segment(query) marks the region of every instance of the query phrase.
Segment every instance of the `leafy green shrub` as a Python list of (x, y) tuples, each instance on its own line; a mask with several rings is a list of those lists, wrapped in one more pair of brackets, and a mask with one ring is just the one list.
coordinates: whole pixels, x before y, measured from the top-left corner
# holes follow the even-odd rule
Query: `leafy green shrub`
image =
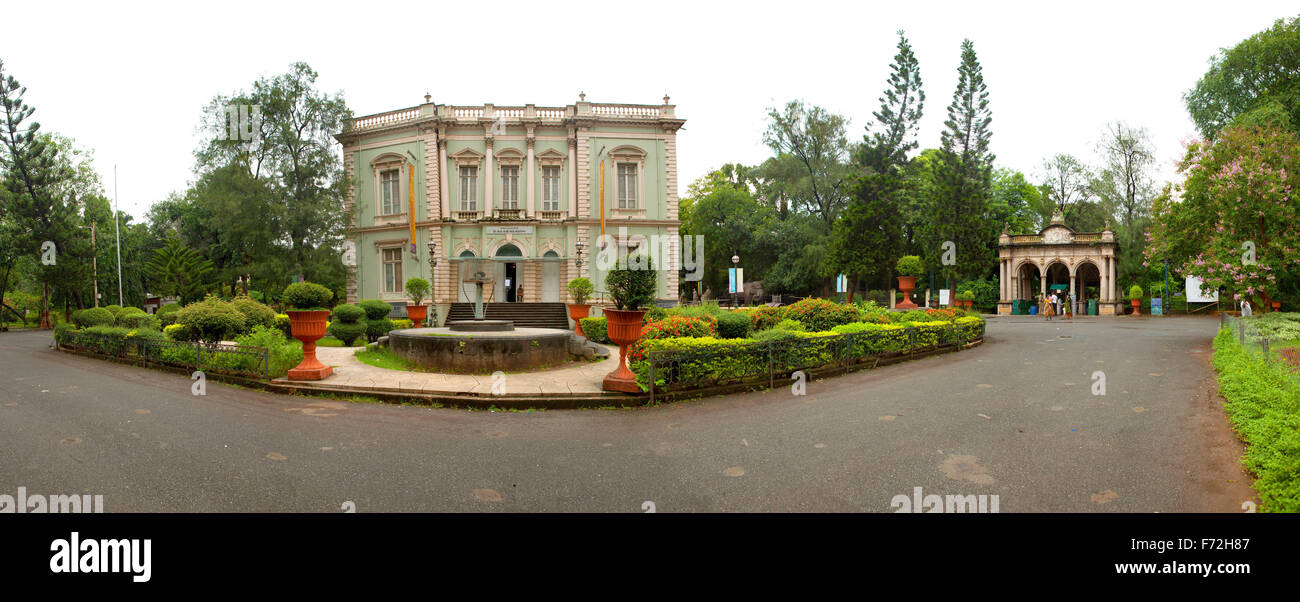
[(334, 307), (331, 317), (333, 321), (351, 324), (359, 323), (362, 319), (366, 317), (366, 311), (362, 308), (356, 305), (350, 304), (341, 304)]
[(896, 264), (896, 269), (897, 275), (908, 277), (908, 276), (919, 277), (925, 273), (924, 266), (919, 257), (920, 256), (904, 256), (899, 258)]
[(710, 322), (697, 318), (674, 316), (663, 320), (650, 323), (642, 327), (642, 335), (628, 350), (629, 358), (643, 359), (644, 350), (649, 340), (684, 337), (711, 337), (716, 335), (715, 326)]
[(657, 276), (650, 255), (639, 255), (620, 260), (619, 265), (606, 274), (606, 286), (617, 309), (622, 310), (639, 310), (652, 304), (656, 297)]
[(580, 320), (580, 325), (583, 332), (589, 340), (596, 343), (609, 344), (610, 342), (607, 335), (607, 319), (604, 317), (588, 317)]
[(141, 329), (159, 331), (159, 320), (155, 316), (142, 312), (134, 313), (123, 312), (117, 319), (116, 324), (119, 326), (131, 329)]
[(291, 320), (287, 314), (276, 314), (274, 320), (274, 326), (276, 329), (281, 331), (284, 336), (289, 339), (292, 339), (291, 324)]
[(567, 286), (567, 291), (574, 300), (574, 304), (585, 304), (594, 291), (594, 287), (589, 279), (582, 277), (571, 279)]
[(160, 312), (154, 315), (158, 320), (160, 327), (164, 328), (176, 323), (177, 316), (179, 315), (179, 310), (164, 313)]
[(170, 302), (163, 305), (157, 310), (156, 315), (162, 316), (160, 315), (177, 312), (183, 307), (179, 304), (174, 302)]
[[(865, 301), (855, 301), (854, 305), (859, 312), (859, 321), (886, 324), (891, 322), (889, 317), (892, 312), (887, 307), (883, 307), (874, 300), (870, 299)], [(882, 295), (881, 298), (887, 301), (887, 295)]]
[(657, 306), (653, 306), (646, 311), (643, 317), (643, 325), (662, 320), (669, 317), (667, 310)]
[(859, 310), (853, 306), (834, 302), (829, 300), (810, 297), (788, 306), (785, 313), (786, 318), (797, 320), (805, 325), (809, 330), (818, 331), (830, 330), (833, 326), (859, 321), (860, 315)]
[(282, 295), (283, 299), (293, 308), (297, 310), (321, 310), (333, 297), (333, 292), (325, 286), (309, 282), (301, 282), (288, 285)]
[(776, 324), (772, 329), (787, 332), (797, 333), (798, 332), (807, 332), (806, 326), (801, 322), (791, 319), (785, 319)]
[(113, 315), (115, 320), (117, 316), (124, 308), (119, 305), (114, 304), (103, 307)]
[(386, 335), (395, 328), (392, 319), (385, 318), (374, 320), (367, 320), (364, 325), (366, 334), (370, 342), (375, 342), (381, 337)]
[[(759, 331), (753, 334), (752, 339), (759, 343), (772, 342), (778, 342), (798, 338), (799, 334), (803, 330), (783, 329), (778, 327), (774, 327), (766, 330)], [(797, 324), (799, 323), (791, 320), (787, 320), (782, 323), (788, 322)]]
[(327, 330), (328, 334), (342, 342), (348, 346), (354, 346), (356, 339), (367, 335), (368, 327), (368, 323), (362, 322), (345, 322), (338, 320), (331, 322)]
[(114, 324), (115, 320), (114, 314), (106, 308), (90, 308), (73, 313), (73, 320), (75, 324), (83, 328), (98, 326), (109, 326)]
[[(303, 353), (301, 343), (295, 340), (287, 339), (278, 329), (257, 325), (247, 334), (235, 338), (236, 344), (266, 348), (268, 352), (270, 378), (282, 377), (291, 369), (303, 361)], [(261, 358), (244, 356), (233, 360), (224, 367), (255, 373), (261, 373)]]
[(194, 340), (194, 335), (189, 331), (187, 326), (183, 324), (171, 324), (162, 328), (163, 333), (173, 340), (178, 341), (190, 341)]
[[(711, 337), (683, 337), (649, 340), (643, 351), (647, 354), (652, 351), (712, 351), (717, 353), (686, 357), (669, 368), (656, 367), (656, 380), (658, 385), (687, 382), (700, 386), (704, 386), (768, 374), (768, 346), (757, 344), (751, 339), (719, 339)], [(629, 367), (637, 376), (637, 381), (643, 390), (649, 390), (650, 365), (648, 361), (630, 362)]]
[(360, 301), (357, 305), (363, 309), (368, 321), (376, 321), (386, 319), (393, 309), (391, 304), (378, 299), (368, 299)]
[(1237, 343), (1232, 329), (1222, 329), (1214, 339), (1213, 365), (1217, 372), (1220, 392), (1227, 401), (1225, 408), (1232, 425), (1247, 447), (1242, 462), (1257, 478), (1254, 485), (1263, 503), (1261, 509), (1267, 512), (1300, 512), (1300, 382), (1276, 362), (1267, 363), (1252, 355)]
[(412, 300), (414, 305), (420, 305), (429, 293), (430, 286), (428, 280), (416, 277), (406, 280), (405, 289), (408, 295)]
[(1143, 298), (1144, 291), (1139, 285), (1135, 284), (1129, 289), (1128, 299), (1133, 300), (1139, 300)]
[(223, 301), (216, 297), (211, 296), (206, 299), (186, 306), (178, 313), (177, 322), (187, 327), (184, 332), (194, 340), (212, 344), (228, 339), (245, 331), (246, 318), (232, 303)]
[(731, 339), (747, 338), (751, 324), (750, 318), (744, 314), (728, 312), (722, 314), (717, 317), (717, 333), (720, 338)]
[(274, 329), (276, 312), (267, 306), (246, 296), (241, 295), (236, 297), (230, 302), (245, 318), (245, 332), (250, 331), (258, 325)]
[(786, 311), (784, 307), (776, 306), (760, 306), (750, 312), (751, 330), (756, 332), (769, 329), (773, 327), (784, 319)]
[(393, 319), (393, 329), (404, 329), (415, 328), (414, 323), (411, 319), (403, 318)]

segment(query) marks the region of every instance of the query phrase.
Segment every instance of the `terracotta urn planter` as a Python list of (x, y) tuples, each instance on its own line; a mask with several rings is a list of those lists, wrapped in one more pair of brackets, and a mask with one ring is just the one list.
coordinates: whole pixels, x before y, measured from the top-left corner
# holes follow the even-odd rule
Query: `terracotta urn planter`
[(1273, 311), (1279, 311), (1280, 309), (1281, 302), (1279, 301), (1272, 301), (1271, 304)]
[(292, 380), (320, 380), (332, 375), (332, 367), (321, 363), (316, 357), (316, 342), (326, 334), (326, 326), (330, 311), (326, 310), (311, 311), (307, 310), (290, 310), (286, 312), (289, 316), (292, 336), (302, 342), (304, 357), (302, 362), (296, 367), (288, 371), (288, 378)]
[(1133, 315), (1140, 315), (1140, 311), (1141, 299), (1132, 299), (1131, 302), (1133, 310)]
[(899, 288), (904, 294), (904, 299), (896, 305), (897, 308), (906, 309), (914, 309), (918, 307), (911, 299), (911, 292), (915, 289), (917, 278), (916, 276), (898, 276), (898, 284)]
[(417, 328), (422, 327), (427, 317), (428, 306), (420, 305), (407, 305), (406, 308), (409, 318), (413, 321), (413, 326)]
[(574, 333), (579, 336), (586, 336), (581, 329), (580, 320), (589, 316), (590, 306), (586, 304), (567, 304), (569, 318), (574, 319)]
[(608, 374), (603, 381), (603, 389), (628, 393), (640, 393), (640, 388), (636, 382), (635, 375), (626, 365), (626, 358), (629, 345), (636, 342), (642, 334), (642, 322), (645, 310), (619, 310), (606, 308), (603, 315), (607, 318), (607, 336), (611, 341), (619, 346), (620, 352), (617, 368)]

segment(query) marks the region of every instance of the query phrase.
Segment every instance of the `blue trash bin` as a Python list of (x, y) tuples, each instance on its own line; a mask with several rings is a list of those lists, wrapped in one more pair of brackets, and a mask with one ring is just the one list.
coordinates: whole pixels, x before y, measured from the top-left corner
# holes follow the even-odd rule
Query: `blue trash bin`
[(1037, 315), (1038, 311), (1038, 309), (1037, 305), (1031, 305), (1029, 308), (1029, 315)]

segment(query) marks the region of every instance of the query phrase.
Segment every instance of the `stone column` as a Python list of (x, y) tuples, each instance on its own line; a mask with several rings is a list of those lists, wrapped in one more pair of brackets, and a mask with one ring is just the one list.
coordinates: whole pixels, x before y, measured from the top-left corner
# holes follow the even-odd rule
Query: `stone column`
[(488, 136), (485, 143), (485, 151), (484, 198), (482, 209), (484, 218), (488, 218), (493, 217), (494, 206), (493, 185), (495, 178), (495, 173), (493, 167), (493, 141), (492, 137)]
[(1108, 280), (1111, 291), (1111, 301), (1117, 301), (1120, 299), (1117, 295), (1116, 285), (1117, 271), (1116, 259), (1113, 255), (1109, 260), (1110, 267), (1110, 271)]
[(1075, 273), (1070, 273), (1070, 286), (1069, 293), (1070, 297), (1068, 302), (1072, 304), (1072, 311), (1077, 314), (1078, 310), (1076, 302), (1078, 298), (1076, 288), (1076, 277)]
[(1008, 263), (1005, 258), (1000, 260), (1000, 301), (1004, 301), (1008, 299), (1007, 293), (1008, 287)]
[(1044, 268), (1042, 271), (1041, 269), (1040, 286), (1040, 292), (1041, 296), (1046, 297), (1047, 291), (1047, 272)]
[(438, 157), (439, 165), (438, 172), (440, 189), (439, 192), (441, 208), (440, 213), (442, 218), (446, 219), (450, 218), (450, 210), (447, 172), (447, 150), (446, 146), (447, 142), (444, 136), (438, 136)]
[(568, 201), (569, 216), (573, 218), (578, 218), (578, 163), (576, 157), (577, 141), (576, 132), (571, 132), (568, 142), (568, 156), (567, 167), (569, 172)]
[(538, 215), (538, 210), (535, 193), (534, 140), (530, 133), (527, 142), (527, 167), (526, 171), (527, 183), (526, 188), (527, 192), (527, 196), (524, 215)]

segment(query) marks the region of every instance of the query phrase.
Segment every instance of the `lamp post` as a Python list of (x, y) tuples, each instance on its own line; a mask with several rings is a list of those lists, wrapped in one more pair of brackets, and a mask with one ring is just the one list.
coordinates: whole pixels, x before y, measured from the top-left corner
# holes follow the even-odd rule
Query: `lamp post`
[(740, 259), (737, 255), (733, 255), (731, 259), (732, 263), (733, 263), (734, 285), (732, 293), (733, 295), (733, 301), (732, 306), (733, 308), (737, 307), (738, 292), (742, 285), (740, 281), (740, 274), (738, 270), (738, 263)]
[(437, 327), (438, 322), (436, 302), (436, 266), (438, 262), (436, 252), (436, 242), (431, 241), (427, 243), (428, 253), (428, 260), (430, 268), (430, 323)]

